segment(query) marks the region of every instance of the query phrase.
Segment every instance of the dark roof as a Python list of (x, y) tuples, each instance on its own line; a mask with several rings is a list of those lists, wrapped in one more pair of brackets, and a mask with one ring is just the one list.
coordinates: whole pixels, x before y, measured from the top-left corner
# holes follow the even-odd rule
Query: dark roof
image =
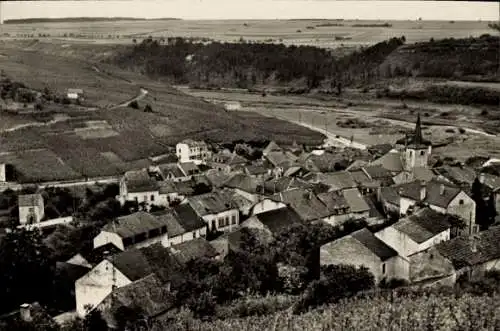
[(25, 207), (42, 206), (43, 204), (43, 200), (42, 195), (37, 193), (38, 194), (29, 194), (19, 195), (18, 200), (18, 206), (21, 207)]
[(318, 171), (324, 172), (328, 172), (335, 171), (337, 165), (345, 161), (343, 155), (326, 152), (319, 155), (314, 154), (310, 154), (305, 161), (306, 165), (306, 169), (308, 162), (316, 167)]
[[(425, 198), (422, 202), (441, 207), (446, 208), (453, 199), (460, 193), (461, 189), (457, 187), (433, 180), (423, 184), (425, 185)], [(420, 194), (423, 183), (419, 181), (415, 181), (395, 186), (393, 187), (397, 195), (403, 197), (416, 201), (421, 201)], [(444, 191), (441, 195), (441, 185), (444, 185)], [(389, 190), (385, 190), (385, 193), (389, 193)]]
[(56, 262), (56, 270), (57, 276), (73, 283), (84, 275), (88, 273), (90, 270), (90, 268), (86, 267), (65, 262)]
[(229, 188), (225, 188), (219, 191), (219, 193), (223, 196), (226, 201), (231, 201), (231, 203), (234, 207), (239, 209), (240, 210), (241, 210), (252, 207), (255, 203), (253, 202), (237, 192), (235, 191), (237, 190)]
[(365, 228), (352, 233), (351, 236), (366, 247), (376, 255), (383, 261), (384, 261), (392, 257), (398, 256), (397, 252), (375, 236), (372, 232)]
[(392, 178), (392, 174), (391, 172), (380, 165), (371, 165), (373, 166), (368, 166), (361, 168), (373, 179), (379, 179)]
[(213, 187), (217, 187), (216, 188), (224, 186), (225, 183), (235, 175), (235, 173), (228, 173), (223, 171), (213, 170), (208, 170), (205, 175), (206, 177)]
[(296, 224), (302, 223), (301, 217), (292, 209), (287, 207), (276, 209), (252, 216), (256, 218), (273, 233), (276, 233), (285, 228), (292, 226)]
[(128, 192), (149, 192), (158, 190), (159, 186), (156, 179), (150, 177), (149, 172), (145, 169), (141, 169), (143, 170), (129, 171), (125, 173), (125, 179), (127, 187)]
[(289, 177), (279, 177), (281, 178), (273, 179), (269, 180), (264, 183), (264, 189), (267, 194), (272, 194), (298, 188), (307, 189), (313, 189), (314, 185), (303, 180), (297, 178)]
[(322, 201), (327, 207), (330, 211), (339, 210), (337, 209), (345, 208), (349, 208), (349, 206), (344, 196), (341, 192), (333, 191), (329, 192), (327, 192), (318, 194), (318, 199)]
[(248, 160), (241, 156), (235, 153), (229, 153), (219, 152), (221, 153), (214, 154), (211, 159), (213, 163), (220, 163), (230, 165), (236, 165), (245, 164), (249, 161)]
[(269, 153), (265, 155), (266, 159), (275, 167), (280, 166), (284, 166), (292, 164), (297, 158), (295, 155), (290, 152), (287, 152), (279, 151), (277, 152), (269, 152)]
[(218, 254), (214, 247), (207, 241), (203, 238), (197, 238), (192, 240), (184, 242), (183, 243), (171, 246), (170, 249), (173, 255), (179, 263), (184, 264), (188, 262), (193, 259), (204, 257), (209, 258), (215, 258)]
[(173, 208), (176, 215), (179, 223), (187, 232), (196, 230), (205, 227), (205, 223), (202, 218), (201, 219), (191, 205), (187, 204), (179, 204)]
[(287, 204), (296, 211), (299, 216), (305, 221), (312, 221), (316, 220), (321, 219), (330, 215), (332, 213), (327, 209), (326, 205), (321, 202), (313, 192), (308, 191), (304, 189), (294, 189), (287, 191), (281, 192), (274, 195), (270, 198), (276, 201), (283, 202)]
[(129, 279), (133, 281), (143, 278), (153, 273), (157, 275), (161, 280), (166, 282), (172, 278), (182, 267), (178, 261), (173, 256), (168, 249), (159, 244), (153, 244), (153, 245), (138, 249), (133, 249), (125, 251), (107, 258), (115, 267)]
[(120, 307), (139, 307), (145, 316), (151, 318), (156, 316), (164, 312), (173, 307), (174, 301), (174, 296), (164, 284), (158, 276), (151, 274), (130, 284), (116, 289), (104, 299), (100, 306), (103, 308), (100, 308), (102, 315), (108, 324), (116, 325), (115, 315)]
[(197, 165), (193, 162), (180, 162), (182, 163), (178, 163), (178, 167), (180, 168), (184, 175), (188, 176), (189, 175), (200, 172), (199, 171), (199, 169)]
[(172, 238), (180, 235), (186, 233), (186, 231), (180, 223), (175, 213), (171, 210), (164, 210), (158, 212), (152, 213), (156, 218), (161, 221), (161, 224), (167, 228), (168, 237)]
[(445, 257), (451, 261), (456, 269), (460, 269), (467, 266), (472, 266), (480, 264), (500, 258), (500, 247), (499, 243), (500, 233), (500, 226), (495, 226), (485, 231), (479, 232), (475, 237), (477, 251), (473, 253), (472, 246), (472, 240), (475, 239), (464, 236), (458, 237), (436, 245), (436, 249)]
[(165, 220), (160, 219), (151, 214), (142, 211), (129, 215), (120, 217), (104, 226), (102, 231), (117, 233), (120, 237), (124, 238), (128, 238), (136, 236), (136, 235), (149, 232), (151, 230), (158, 229), (166, 225)]
[(467, 167), (462, 167), (445, 165), (441, 167), (435, 168), (432, 170), (438, 175), (440, 175), (457, 185), (465, 184), (470, 185), (475, 181), (476, 175), (474, 169)]
[(349, 188), (353, 188), (357, 186), (353, 178), (349, 172), (345, 171), (337, 171), (339, 172), (327, 173), (319, 173), (318, 176), (319, 182), (320, 182), (329, 186), (336, 190), (341, 190)]
[(235, 208), (229, 200), (225, 199), (222, 195), (217, 192), (210, 192), (205, 194), (189, 197), (188, 202), (197, 213), (198, 215), (203, 216), (211, 214), (215, 214)]
[(164, 180), (166, 181), (162, 181), (158, 182), (159, 188), (159, 193), (162, 194), (178, 193), (178, 188), (176, 184), (177, 183), (170, 180)]
[(429, 208), (418, 209), (414, 214), (402, 219), (393, 225), (394, 228), (406, 234), (414, 241), (418, 243), (422, 243), (444, 231), (451, 228), (451, 225), (448, 220), (450, 216), (439, 213)]
[(104, 245), (91, 250), (87, 252), (82, 252), (80, 253), (83, 258), (92, 265), (96, 265), (99, 263), (107, 256), (115, 254), (116, 254), (123, 251), (117, 247), (112, 243), (108, 243)]
[(421, 126), (420, 114), (418, 114), (415, 128), (414, 133), (403, 138), (397, 141), (397, 144), (407, 145), (408, 147), (413, 148), (427, 148), (425, 147), (431, 145), (431, 143), (423, 138), (423, 136)]
[(392, 204), (398, 206), (400, 205), (400, 196), (398, 193), (397, 189), (394, 187), (381, 187), (380, 194), (380, 199), (384, 201)]

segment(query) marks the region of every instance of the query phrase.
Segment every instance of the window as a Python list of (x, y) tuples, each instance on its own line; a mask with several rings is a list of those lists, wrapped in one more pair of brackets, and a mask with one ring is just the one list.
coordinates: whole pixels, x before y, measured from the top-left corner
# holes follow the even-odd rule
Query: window
[(233, 225), (236, 224), (236, 217), (237, 216), (233, 215), (232, 214), (231, 219)]
[(193, 234), (193, 239), (197, 238), (196, 237), (196, 231), (194, 231)]
[(152, 201), (156, 200), (155, 199), (154, 195), (151, 195), (150, 200)]
[(227, 227), (230, 223), (229, 222), (229, 216), (225, 217), (225, 223)]
[(137, 196), (134, 198), (136, 203), (138, 203), (138, 197)]
[(425, 151), (420, 151), (420, 155), (423, 156), (425, 153)]
[(212, 230), (215, 230), (216, 228), (216, 221), (214, 220), (212, 220), (212, 227), (211, 225)]
[(143, 200), (143, 201), (147, 201), (147, 195), (144, 195)]
[(459, 200), (459, 205), (463, 205), (464, 204), (464, 200), (462, 199)]
[(430, 254), (429, 258), (432, 260), (434, 257), (434, 255), (432, 254)]
[(29, 208), (29, 213), (34, 213), (34, 208), (32, 207)]
[(386, 266), (384, 262), (382, 265), (382, 273), (385, 274), (386, 272)]
[(222, 218), (218, 219), (219, 228), (220, 227), (224, 227), (224, 222), (223, 224), (224, 220), (225, 219)]

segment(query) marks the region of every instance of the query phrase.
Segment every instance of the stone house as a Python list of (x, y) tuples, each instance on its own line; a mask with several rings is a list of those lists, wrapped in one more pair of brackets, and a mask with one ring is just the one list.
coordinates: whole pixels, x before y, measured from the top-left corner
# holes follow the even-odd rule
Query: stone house
[(477, 279), (483, 275), (485, 271), (494, 270), (500, 270), (500, 245), (497, 244), (500, 237), (500, 227), (496, 226), (489, 229), (470, 236), (461, 236), (441, 243), (428, 249), (409, 256), (410, 264), (410, 278), (413, 283), (432, 285), (453, 285), (460, 276), (470, 280)]
[(209, 193), (193, 196), (186, 199), (183, 203), (188, 203), (205, 222), (207, 224), (209, 231), (230, 231), (234, 228), (237, 228), (239, 224), (239, 211), (237, 207), (233, 205), (231, 201), (227, 199), (217, 191)]
[(302, 220), (300, 216), (292, 209), (288, 207), (283, 207), (285, 208), (281, 208), (260, 213), (252, 216), (246, 220), (241, 223), (241, 227), (245, 227), (258, 229), (264, 231), (270, 235), (274, 235), (279, 233), (281, 231), (294, 225), (301, 224)]
[(412, 215), (402, 218), (398, 222), (375, 233), (375, 236), (398, 252), (399, 255), (406, 258), (410, 255), (428, 248), (444, 241), (450, 240), (450, 231), (452, 226), (448, 221), (448, 216), (437, 212), (429, 208), (423, 208), (416, 211)]
[(342, 264), (353, 265), (357, 267), (364, 266), (373, 274), (377, 283), (384, 279), (388, 280), (396, 278), (399, 279), (409, 279), (409, 264), (407, 260), (402, 257), (392, 248), (379, 239), (367, 229), (362, 229), (322, 246), (320, 250), (320, 265)]

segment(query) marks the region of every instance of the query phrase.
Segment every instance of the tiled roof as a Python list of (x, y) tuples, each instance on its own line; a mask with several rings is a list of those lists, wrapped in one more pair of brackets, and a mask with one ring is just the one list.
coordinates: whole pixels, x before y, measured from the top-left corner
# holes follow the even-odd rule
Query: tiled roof
[(296, 224), (302, 223), (301, 217), (292, 209), (287, 207), (277, 209), (261, 213), (253, 216), (257, 219), (273, 233), (276, 233), (285, 228), (292, 226)]
[(162, 164), (158, 165), (158, 167), (163, 176), (166, 177), (170, 174), (175, 178), (185, 177), (184, 176), (184, 175), (179, 167), (177, 163), (168, 163), (166, 164)]
[(352, 188), (354, 189), (347, 189), (343, 191), (343, 194), (346, 201), (349, 206), (351, 211), (355, 213), (358, 212), (363, 212), (371, 210), (369, 206), (357, 188)]
[(234, 173), (227, 173), (222, 171), (214, 170), (209, 170), (205, 175), (213, 187), (220, 187), (224, 186), (225, 182), (227, 182), (230, 178), (236, 174)]
[(80, 253), (84, 259), (92, 265), (95, 265), (99, 263), (107, 256), (111, 255), (116, 254), (122, 251), (122, 250), (118, 248), (112, 243), (108, 243), (106, 244), (98, 247), (89, 251), (83, 252)]
[(400, 153), (398, 152), (392, 152), (392, 151), (388, 153), (377, 159), (372, 162), (371, 161), (371, 165), (380, 165), (384, 168), (392, 172), (399, 172), (403, 170), (404, 169)]
[(283, 166), (288, 165), (292, 163), (297, 159), (293, 154), (280, 151), (276, 152), (270, 152), (265, 156), (270, 163), (274, 166)]
[(242, 174), (235, 174), (235, 175), (231, 177), (228, 181), (225, 182), (224, 186), (231, 188), (236, 188), (244, 191), (250, 193), (256, 193), (259, 183), (255, 178), (248, 175)]
[(291, 177), (279, 177), (281, 178), (273, 179), (269, 180), (264, 183), (264, 187), (267, 194), (272, 194), (289, 190), (296, 188), (312, 188), (315, 186), (300, 179)]
[(168, 235), (171, 238), (178, 236), (187, 232), (181, 224), (176, 216), (172, 211), (173, 210), (166, 210), (164, 211), (160, 211), (153, 214), (158, 220), (160, 220), (163, 225), (166, 226)]
[(388, 203), (398, 206), (400, 205), (400, 196), (398, 193), (397, 189), (394, 187), (382, 187), (380, 191), (380, 199)]
[(248, 174), (253, 175), (261, 175), (266, 174), (268, 173), (268, 169), (262, 165), (249, 165), (245, 167), (245, 168)]
[[(432, 181), (425, 183), (425, 198), (422, 202), (441, 207), (446, 208), (453, 199), (457, 196), (462, 189), (433, 180)], [(412, 182), (399, 185), (393, 187), (398, 196), (404, 197), (416, 201), (421, 201), (420, 195), (422, 184), (419, 180)], [(441, 195), (441, 185), (444, 185), (444, 191)], [(389, 193), (389, 190), (385, 190), (384, 193)]]
[(348, 188), (353, 188), (357, 186), (352, 176), (349, 172), (345, 171), (337, 171), (339, 172), (325, 173), (319, 173), (315, 174), (313, 181), (322, 183), (331, 187), (335, 190), (342, 190)]
[(116, 313), (120, 307), (139, 307), (144, 315), (151, 318), (156, 316), (164, 312), (173, 307), (175, 297), (167, 288), (158, 276), (151, 274), (130, 284), (116, 289), (104, 299), (101, 313), (103, 317), (108, 324), (114, 325), (118, 324), (115, 318)]
[(334, 191), (330, 191), (332, 192), (321, 193), (317, 195), (319, 200), (321, 200), (327, 207), (330, 211), (332, 211), (345, 208), (349, 208), (349, 206), (343, 194), (339, 192)]
[(239, 209), (240, 210), (242, 210), (246, 208), (251, 208), (254, 204), (254, 203), (235, 191), (234, 189), (229, 188), (225, 188), (219, 191), (219, 193), (223, 196), (226, 201), (231, 201), (232, 205)]
[(210, 258), (215, 258), (218, 254), (213, 246), (209, 242), (202, 238), (197, 238), (192, 240), (184, 242), (183, 243), (171, 246), (170, 249), (173, 255), (179, 263), (184, 264), (194, 259), (203, 257)]
[(376, 255), (383, 261), (384, 261), (392, 257), (398, 256), (397, 252), (375, 236), (372, 232), (365, 228), (355, 232), (351, 234), (351, 236), (366, 247)]
[(178, 163), (178, 165), (182, 172), (185, 176), (190, 176), (188, 175), (194, 174), (199, 172), (199, 169), (197, 165), (193, 162), (180, 162), (182, 163)]
[(324, 204), (317, 198), (315, 194), (306, 190), (302, 189), (295, 189), (287, 191), (275, 194), (271, 197), (273, 200), (283, 202), (287, 204), (296, 211), (299, 216), (305, 221), (312, 221), (324, 218), (332, 214), (328, 210), (325, 204)]
[(248, 160), (241, 156), (235, 153), (231, 153), (229, 154), (221, 152), (221, 153), (214, 154), (212, 157), (212, 162), (225, 164), (230, 165), (247, 164)]
[(414, 180), (429, 181), (431, 181), (435, 176), (434, 172), (431, 169), (423, 167), (415, 167), (414, 169), (413, 167), (412, 175)]
[(128, 192), (146, 192), (157, 191), (159, 188), (158, 182), (153, 178), (150, 177), (148, 172), (145, 168), (141, 170), (129, 171), (125, 173), (125, 179), (127, 187)]
[(366, 166), (368, 163), (368, 161), (358, 159), (351, 163), (346, 169), (346, 170), (351, 172), (357, 170), (361, 169), (361, 167)]
[(146, 233), (150, 231), (155, 229), (159, 229), (166, 226), (165, 222), (151, 214), (142, 211), (129, 215), (120, 217), (103, 227), (103, 231), (117, 233), (120, 237), (125, 238), (130, 238), (135, 236), (139, 234)]
[(181, 204), (174, 207), (173, 210), (177, 216), (177, 220), (184, 230), (188, 232), (203, 228), (205, 227), (205, 222), (197, 215), (195, 210), (193, 209), (191, 205), (187, 204)]
[(263, 153), (265, 155), (271, 152), (282, 151), (282, 148), (277, 145), (274, 141), (272, 141), (264, 148)]
[(424, 208), (418, 210), (412, 215), (402, 219), (392, 226), (397, 230), (406, 234), (413, 240), (418, 243), (422, 243), (445, 231), (451, 227), (450, 223), (448, 221), (449, 215), (441, 214), (429, 208)]
[(188, 200), (190, 204), (197, 213), (198, 215), (203, 216), (211, 214), (215, 214), (235, 208), (231, 205), (231, 201), (227, 201), (224, 197), (217, 192), (211, 192), (204, 194), (190, 197)]
[(181, 142), (181, 143), (186, 144), (190, 147), (207, 147), (208, 145), (203, 141), (195, 141), (191, 139), (186, 139)]
[(166, 181), (162, 181), (158, 182), (159, 188), (159, 194), (164, 194), (177, 193), (178, 191), (178, 189), (176, 183), (172, 181), (168, 180)]
[(369, 166), (363, 167), (363, 169), (372, 179), (391, 178), (392, 178), (392, 174), (391, 172), (380, 165), (373, 165)]
[(472, 185), (476, 177), (476, 173), (475, 173), (474, 169), (467, 167), (457, 167), (446, 165), (433, 169), (433, 171), (438, 175), (440, 175), (447, 179), (453, 183), (458, 185), (463, 184)]
[(19, 195), (18, 200), (18, 206), (21, 207), (32, 207), (36, 206), (40, 207), (43, 206), (43, 199), (41, 194), (25, 194), (23, 195)]
[(500, 177), (488, 173), (484, 173), (481, 175), (484, 175), (484, 185), (493, 190), (495, 190), (498, 188), (500, 188)]
[(341, 155), (327, 152), (320, 155), (310, 154), (306, 162), (311, 162), (319, 171), (324, 172), (328, 172), (335, 171), (338, 164), (344, 161), (344, 159)]
[(472, 238), (466, 237), (457, 237), (448, 241), (440, 243), (436, 247), (440, 254), (449, 259), (457, 269), (469, 266), (479, 265), (500, 258), (500, 247), (499, 243), (500, 233), (500, 226), (496, 226), (475, 235), (476, 247), (476, 252), (473, 251)]
[(181, 265), (179, 263), (173, 256), (168, 249), (159, 244), (153, 244), (153, 245), (138, 249), (133, 249), (125, 251), (107, 258), (115, 267), (129, 279), (133, 281), (143, 278), (154, 273), (163, 281), (167, 281), (181, 269)]
[(373, 186), (380, 186), (380, 182), (369, 178), (366, 173), (363, 170), (359, 169), (358, 170), (350, 171), (351, 176), (355, 183), (361, 186), (368, 186), (366, 185)]

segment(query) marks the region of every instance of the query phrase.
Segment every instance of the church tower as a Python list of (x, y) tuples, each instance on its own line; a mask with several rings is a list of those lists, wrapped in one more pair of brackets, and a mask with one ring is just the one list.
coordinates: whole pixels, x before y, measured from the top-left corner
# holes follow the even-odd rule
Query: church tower
[(404, 166), (406, 171), (412, 171), (412, 169), (419, 167), (427, 167), (428, 165), (432, 150), (431, 143), (425, 140), (422, 133), (420, 116), (418, 113), (414, 134), (411, 136), (406, 138), (404, 153)]

